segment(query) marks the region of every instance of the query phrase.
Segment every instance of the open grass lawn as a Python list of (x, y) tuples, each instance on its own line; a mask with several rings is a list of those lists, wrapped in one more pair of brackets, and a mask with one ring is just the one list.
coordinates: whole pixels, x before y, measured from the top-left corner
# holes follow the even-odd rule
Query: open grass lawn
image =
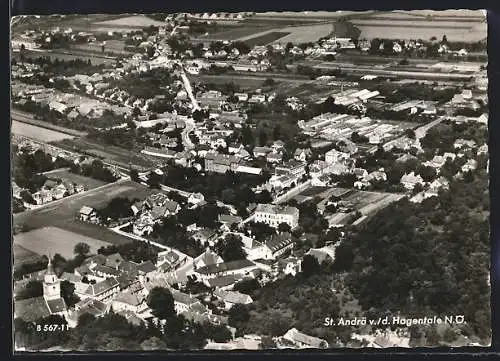
[(122, 181), (95, 190), (91, 190), (72, 197), (66, 198), (62, 201), (55, 204), (50, 204), (42, 208), (27, 211), (14, 215), (14, 226), (18, 228), (32, 230), (52, 226), (80, 234), (83, 236), (100, 239), (107, 242), (117, 244), (131, 242), (130, 238), (117, 234), (106, 228), (99, 226), (82, 222), (76, 218), (82, 206), (89, 206), (98, 209), (105, 207), (112, 198), (119, 197), (123, 197), (143, 199), (149, 195), (158, 192), (140, 184), (130, 181)]
[(23, 233), (21, 233), (14, 236), (14, 244), (20, 246), (24, 249), (41, 256), (44, 255), (59, 253), (63, 257), (68, 259), (74, 257), (74, 247), (77, 243), (82, 242), (87, 243), (91, 249), (91, 253), (96, 253), (100, 247), (109, 245), (109, 243), (88, 236), (75, 233), (62, 229), (54, 227), (46, 227)]

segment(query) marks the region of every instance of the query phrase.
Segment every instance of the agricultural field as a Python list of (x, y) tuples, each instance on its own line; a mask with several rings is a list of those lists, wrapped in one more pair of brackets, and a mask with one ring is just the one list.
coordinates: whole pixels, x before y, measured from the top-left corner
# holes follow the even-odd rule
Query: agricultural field
[(24, 249), (41, 256), (45, 255), (58, 253), (65, 258), (69, 259), (74, 257), (74, 247), (77, 243), (82, 242), (87, 243), (90, 247), (92, 253), (97, 253), (97, 250), (101, 247), (110, 245), (110, 243), (55, 227), (46, 227), (27, 232), (14, 235), (14, 244)]
[(210, 34), (208, 38), (215, 40), (220, 40), (222, 41), (227, 40), (231, 41), (238, 40), (241, 38), (252, 36), (259, 33), (272, 29), (275, 25), (270, 25), (266, 26), (239, 26), (232, 29), (228, 30), (221, 31)]
[(19, 213), (14, 215), (14, 227), (23, 230), (32, 230), (49, 226), (59, 228), (80, 234), (87, 237), (102, 239), (110, 243), (119, 244), (130, 242), (130, 238), (118, 234), (104, 227), (83, 222), (77, 219), (78, 211), (84, 206), (89, 206), (98, 209), (105, 207), (112, 198), (119, 197), (123, 197), (143, 199), (149, 195), (156, 192), (141, 184), (126, 180), (117, 182), (97, 189), (88, 191), (80, 194), (65, 198), (40, 208)]
[[(333, 30), (332, 23), (322, 23), (320, 24), (311, 24), (299, 26), (295, 26), (275, 27), (271, 29), (259, 32), (249, 36), (245, 36), (236, 40), (248, 42), (247, 43), (253, 39), (263, 37), (264, 35), (276, 33), (288, 33), (287, 35), (272, 39), (273, 36), (269, 35), (269, 42), (266, 38), (262, 38), (268, 42), (260, 45), (264, 45), (270, 43), (286, 43), (291, 42), (295, 44), (310, 42), (315, 42), (321, 38), (330, 34)], [(262, 39), (259, 43), (263, 43)]]
[(33, 139), (44, 142), (49, 142), (60, 141), (66, 139), (73, 139), (74, 136), (64, 133), (49, 129), (39, 127), (34, 125), (12, 120), (11, 131), (13, 134)]
[(114, 19), (96, 22), (92, 23), (92, 31), (100, 31), (129, 32), (135, 30), (140, 30), (147, 27), (154, 26), (158, 27), (166, 25), (163, 22), (155, 20), (143, 15), (132, 15)]
[[(74, 49), (71, 53), (59, 51), (46, 51), (26, 50), (24, 55), (28, 58), (37, 58), (41, 57), (46, 58), (50, 58), (52, 62), (56, 59), (62, 61), (81, 60), (86, 61), (90, 60), (93, 65), (103, 65), (113, 63), (117, 60), (112, 57), (107, 57), (94, 55), (90, 55), (84, 52), (79, 53), (75, 53)], [(12, 58), (18, 60), (19, 60), (19, 52), (12, 52)]]
[(351, 193), (341, 200), (352, 205), (354, 209), (359, 210), (363, 215), (367, 215), (385, 207), (391, 203), (401, 198), (402, 196), (398, 194), (376, 192), (356, 191)]
[(259, 46), (266, 45), (273, 42), (283, 38), (290, 34), (289, 32), (268, 32), (268, 33), (261, 35), (245, 40), (245, 43), (251, 48), (255, 46)]
[(475, 42), (484, 40), (486, 38), (487, 26), (485, 22), (475, 21), (465, 22), (461, 20), (453, 21), (441, 21), (440, 19), (429, 21), (424, 18), (422, 20), (408, 19), (404, 20), (396, 19), (384, 19), (370, 18), (359, 20), (355, 19), (351, 22), (361, 30), (360, 38), (370, 40), (374, 38), (403, 39), (421, 39), (428, 40), (433, 37), (440, 39), (445, 35), (449, 41), (454, 41)]
[(93, 178), (87, 177), (77, 174), (72, 173), (66, 169), (57, 170), (53, 171), (46, 175), (50, 178), (56, 178), (61, 179), (64, 181), (70, 181), (75, 183), (79, 185), (83, 185), (89, 190), (90, 190), (104, 185), (108, 183)]
[(65, 139), (55, 145), (73, 152), (75, 148), (82, 152), (96, 157), (103, 158), (113, 163), (128, 169), (131, 165), (137, 168), (146, 169), (155, 166), (155, 163), (135, 150), (129, 150), (114, 146), (105, 145), (82, 138), (74, 139)]
[(25, 263), (33, 263), (40, 259), (40, 255), (25, 248), (19, 245), (14, 243), (13, 246), (13, 253), (14, 267), (17, 267)]
[[(105, 46), (105, 52), (107, 53), (130, 54), (130, 52), (125, 50), (125, 42), (122, 40), (107, 40)], [(70, 47), (76, 50), (88, 52), (101, 53), (101, 42), (92, 42), (94, 43), (82, 44), (75, 44)]]

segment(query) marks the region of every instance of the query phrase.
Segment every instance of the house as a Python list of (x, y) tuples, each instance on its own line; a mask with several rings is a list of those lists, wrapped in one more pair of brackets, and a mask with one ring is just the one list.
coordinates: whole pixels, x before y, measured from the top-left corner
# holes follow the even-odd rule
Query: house
[(165, 215), (166, 216), (174, 215), (178, 213), (179, 212), (181, 208), (179, 204), (180, 203), (178, 203), (174, 201), (167, 201), (164, 206), (166, 210)]
[(233, 95), (239, 100), (237, 101), (244, 102), (248, 101), (249, 97), (247, 93), (234, 93)]
[(241, 277), (246, 275), (250, 275), (252, 271), (258, 269), (254, 262), (244, 259), (245, 260), (240, 260), (208, 265), (192, 271), (192, 274), (202, 281), (218, 277), (230, 275), (239, 276)]
[(306, 174), (306, 168), (305, 170), (306, 163), (293, 159), (283, 164), (275, 166), (275, 174), (278, 175), (286, 175), (295, 177), (299, 178)]
[(300, 348), (328, 348), (328, 344), (325, 340), (315, 337), (307, 335), (299, 331), (295, 328), (292, 328), (285, 333), (281, 338), (289, 342), (294, 346)]
[(258, 204), (254, 214), (254, 218), (255, 222), (262, 222), (276, 228), (282, 223), (286, 223), (293, 229), (298, 225), (299, 215), (299, 211), (296, 207), (291, 207), (268, 204)]
[(297, 273), (301, 272), (301, 259), (297, 257), (290, 257), (283, 259), (279, 259), (273, 266), (273, 271), (278, 274), (289, 275), (295, 276)]
[(467, 172), (475, 170), (477, 167), (477, 161), (473, 159), (469, 159), (466, 164), (463, 165), (461, 169), (463, 173), (464, 172)]
[(280, 152), (284, 149), (285, 143), (279, 139), (272, 144), (271, 149), (275, 152)]
[(209, 287), (214, 289), (225, 290), (232, 289), (235, 284), (240, 281), (240, 278), (233, 275), (229, 275), (225, 276), (222, 276), (208, 279), (203, 282)]
[(458, 139), (454, 142), (454, 147), (455, 149), (470, 148), (475, 148), (476, 146), (476, 142), (472, 140)]
[(52, 192), (48, 190), (43, 189), (31, 195), (36, 204), (39, 205), (45, 204), (52, 201), (53, 199)]
[(325, 187), (329, 185), (330, 183), (330, 176), (326, 174), (324, 174), (317, 177), (312, 177), (311, 181), (311, 185), (314, 187)]
[(51, 190), (52, 192), (52, 196), (54, 200), (62, 199), (63, 197), (67, 195), (67, 191), (66, 186), (62, 183), (60, 183)]
[(113, 277), (115, 278), (121, 275), (120, 271), (114, 268), (103, 265), (95, 265), (92, 267), (92, 271), (93, 271), (95, 276), (102, 278), (109, 278)]
[(413, 190), (416, 185), (419, 184), (423, 184), (424, 182), (421, 176), (419, 175), (414, 175), (416, 174), (412, 171), (411, 173), (403, 175), (400, 181), (407, 190)]
[(254, 157), (266, 157), (272, 150), (271, 148), (267, 147), (254, 147), (253, 149), (253, 153)]
[(177, 314), (178, 315), (183, 312), (190, 310), (192, 307), (202, 303), (197, 299), (189, 295), (175, 290), (171, 290), (172, 295), (174, 300), (174, 308)]
[(187, 259), (185, 256), (181, 256), (175, 252), (166, 250), (158, 253), (157, 260), (157, 268), (161, 271), (167, 271), (174, 270), (178, 268), (182, 265), (186, 263)]
[(328, 164), (332, 164), (341, 162), (345, 162), (346, 160), (350, 158), (350, 157), (348, 153), (341, 152), (335, 149), (332, 149), (325, 153), (325, 162)]
[(85, 222), (95, 223), (98, 222), (99, 218), (96, 210), (92, 208), (87, 206), (84, 206), (80, 209), (79, 214), (79, 219)]
[(146, 303), (145, 298), (140, 294), (134, 294), (128, 291), (124, 292), (117, 293), (115, 300), (114, 298), (111, 304), (114, 312), (126, 311), (130, 311), (136, 313), (140, 313), (145, 311), (148, 307)]
[(138, 264), (134, 262), (123, 260), (118, 266), (117, 270), (121, 273), (126, 273), (130, 275), (136, 276), (138, 273)]
[(75, 294), (83, 299), (88, 298), (94, 299), (105, 303), (109, 301), (113, 298), (119, 293), (120, 289), (120, 284), (116, 279), (112, 278), (108, 278), (104, 280), (93, 284), (89, 284), (87, 288), (82, 292), (78, 292), (75, 288)]
[(230, 155), (221, 154), (212, 152), (206, 154), (205, 161), (205, 170), (211, 172), (221, 173), (225, 173), (228, 171), (235, 171), (238, 166), (240, 162), (240, 158)]
[(13, 197), (20, 199), (21, 199), (21, 193), (23, 189), (17, 185), (14, 181), (11, 182), (12, 186), (12, 191)]
[(188, 198), (187, 200), (188, 204), (193, 205), (198, 205), (204, 202), (204, 198), (203, 194), (199, 193), (191, 193)]
[(224, 214), (220, 214), (218, 218), (218, 221), (224, 225), (230, 226), (234, 224), (238, 224), (242, 222), (242, 218), (237, 216), (230, 215)]
[(223, 263), (224, 262), (222, 258), (216, 253), (208, 248), (204, 252), (194, 259), (193, 260), (193, 268), (199, 268), (215, 264)]
[(268, 183), (273, 189), (278, 190), (282, 190), (289, 187), (295, 187), (299, 179), (293, 176), (285, 175), (274, 175), (269, 179)]
[(382, 168), (377, 171), (374, 171), (366, 175), (366, 176), (364, 179), (369, 182), (374, 181), (382, 181), (382, 182), (387, 180), (387, 175), (384, 170), (383, 168)]
[(232, 143), (228, 145), (228, 151), (230, 154), (234, 154), (239, 152), (240, 151), (245, 149), (241, 143)]
[(335, 258), (335, 250), (333, 247), (327, 246), (323, 246), (325, 247), (317, 248), (313, 248), (309, 250), (306, 254), (312, 256), (316, 258), (320, 264), (327, 259), (331, 260), (332, 262)]
[(279, 234), (273, 234), (269, 239), (265, 241), (263, 246), (264, 250), (264, 259), (274, 259), (282, 255), (293, 248), (294, 244), (291, 234), (288, 232), (284, 232)]
[(294, 159), (301, 162), (305, 162), (312, 154), (312, 153), (311, 149), (307, 148), (297, 148), (294, 153)]
[(240, 293), (240, 292), (220, 290), (215, 290), (214, 294), (215, 297), (224, 302), (225, 308), (226, 310), (230, 310), (235, 304), (245, 304), (243, 305), (249, 304), (253, 302), (252, 298), (248, 295)]
[(153, 263), (153, 262), (149, 260), (141, 263), (136, 266), (138, 274), (147, 276), (152, 273), (156, 271), (156, 267)]
[(203, 245), (212, 245), (216, 238), (217, 238), (217, 234), (215, 231), (208, 229), (204, 229), (197, 231), (190, 236), (198, 242), (199, 242)]
[(267, 154), (266, 158), (267, 162), (272, 163), (277, 163), (281, 162), (283, 157), (282, 153), (272, 152), (271, 152)]

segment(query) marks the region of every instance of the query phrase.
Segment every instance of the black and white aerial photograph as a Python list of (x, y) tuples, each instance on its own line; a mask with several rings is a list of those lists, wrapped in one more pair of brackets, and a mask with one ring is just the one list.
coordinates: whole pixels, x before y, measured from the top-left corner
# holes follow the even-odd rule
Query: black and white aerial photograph
[(191, 351), (344, 349), (491, 346), (490, 271), (490, 206), (488, 134), (487, 22), (485, 10), (395, 11), (337, 11), (42, 15), (22, 15), (11, 18), (11, 171), (14, 352)]

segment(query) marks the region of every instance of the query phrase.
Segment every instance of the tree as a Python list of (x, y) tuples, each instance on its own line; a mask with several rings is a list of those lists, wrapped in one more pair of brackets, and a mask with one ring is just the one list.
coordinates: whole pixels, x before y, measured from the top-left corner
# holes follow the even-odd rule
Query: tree
[(406, 129), (405, 131), (405, 135), (410, 139), (415, 139), (415, 131), (412, 129)]
[(260, 284), (259, 283), (255, 278), (250, 278), (252, 279), (245, 279), (238, 282), (233, 286), (233, 290), (236, 291), (246, 294), (250, 295), (256, 290), (260, 288)]
[(250, 315), (247, 307), (243, 304), (234, 304), (229, 311), (229, 316), (228, 323), (229, 325), (234, 327), (239, 328), (246, 323), (250, 319)]
[(273, 78), (266, 78), (264, 82), (263, 81), (263, 86), (265, 87), (272, 86), (276, 83), (275, 82)]
[(216, 250), (223, 260), (226, 262), (245, 259), (247, 255), (243, 249), (243, 243), (240, 236), (232, 234), (228, 234), (225, 238), (219, 241), (216, 246)]
[(29, 281), (25, 288), (19, 292), (16, 296), (17, 301), (18, 300), (27, 299), (37, 297), (39, 297), (43, 295), (43, 284), (41, 281), (33, 280)]
[(278, 232), (282, 233), (286, 232), (290, 232), (291, 230), (290, 224), (283, 222), (278, 225)]
[(132, 111), (132, 116), (136, 118), (141, 114), (141, 110), (137, 107), (134, 107)]
[(90, 251), (90, 246), (87, 244), (83, 242), (78, 242), (74, 247), (74, 254), (77, 255), (87, 255)]
[(168, 289), (160, 287), (156, 287), (151, 290), (148, 296), (147, 303), (151, 309), (154, 316), (160, 319), (165, 319), (173, 317), (176, 314), (174, 306), (174, 301), (173, 297), (171, 293)]
[(140, 180), (138, 172), (136, 169), (131, 169), (130, 172), (130, 177), (132, 181), (136, 182), (140, 182)]
[(320, 272), (320, 266), (318, 261), (314, 256), (310, 255), (306, 255), (303, 257), (302, 264), (302, 273), (307, 277), (309, 277)]
[(63, 280), (61, 283), (61, 296), (65, 301), (65, 302), (68, 307), (72, 307), (73, 306), (81, 300), (78, 296), (74, 294), (75, 289), (75, 285), (67, 280)]
[(418, 167), (416, 172), (420, 175), (425, 182), (432, 182), (437, 177), (437, 173), (435, 169), (432, 167), (422, 165)]
[(146, 351), (159, 350), (164, 350), (168, 347), (167, 346), (165, 342), (159, 338), (154, 336), (142, 342), (140, 346), (142, 350)]

